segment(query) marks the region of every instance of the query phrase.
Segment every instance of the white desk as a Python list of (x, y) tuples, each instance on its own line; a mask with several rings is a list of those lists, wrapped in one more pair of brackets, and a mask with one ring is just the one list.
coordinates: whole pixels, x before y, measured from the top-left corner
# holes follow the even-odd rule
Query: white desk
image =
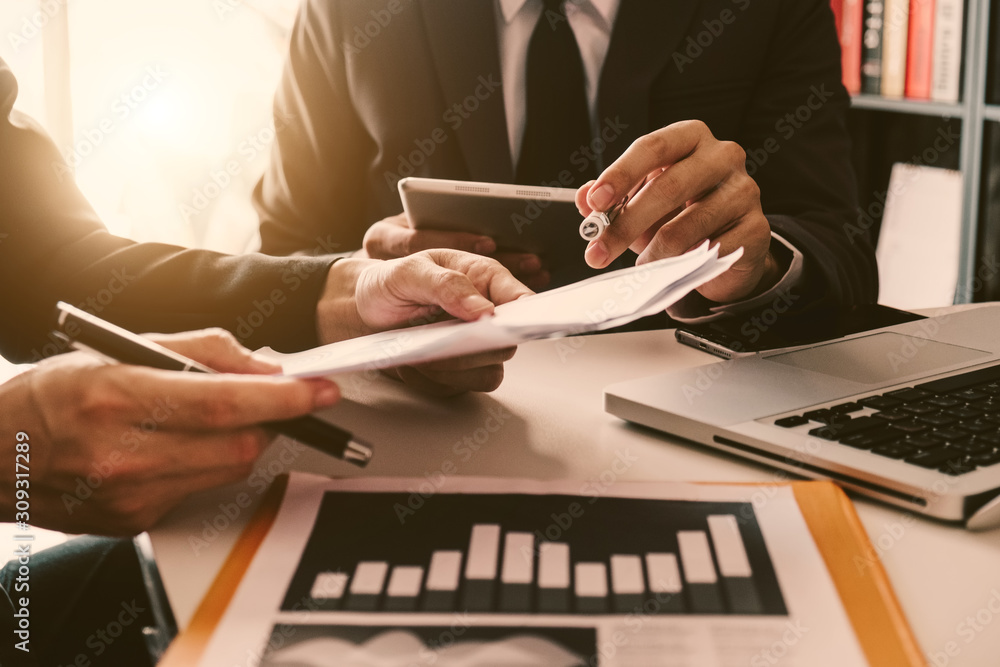
[[(675, 343), (672, 331), (604, 335), (524, 344), (509, 364), (503, 385), (496, 393), (438, 400), (421, 397), (380, 376), (352, 375), (341, 382), (346, 400), (328, 412), (336, 422), (377, 445), (376, 456), (363, 475), (427, 477), (449, 474), (576, 479), (600, 484), (622, 480), (747, 481), (765, 482), (780, 478), (774, 471), (690, 445), (675, 444), (664, 437), (628, 426), (603, 411), (603, 388), (609, 384), (670, 369), (714, 363), (713, 357)], [(873, 543), (883, 548), (882, 559), (923, 651), (930, 655), (941, 653), (937, 665), (977, 667), (1000, 664), (1000, 613), (1000, 530), (976, 534), (907, 515), (901, 510), (860, 499), (856, 504)], [(151, 533), (157, 561), (179, 626), (185, 627), (264, 490), (259, 479), (192, 497)], [(296, 452), (281, 440), (266, 452), (257, 468), (279, 472), (296, 469), (338, 476), (360, 474), (357, 469), (306, 449)], [(231, 524), (209, 542), (197, 543), (212, 520)], [(245, 493), (255, 503), (229, 521), (240, 493)], [(950, 641), (952, 645), (953, 658), (944, 653)]]

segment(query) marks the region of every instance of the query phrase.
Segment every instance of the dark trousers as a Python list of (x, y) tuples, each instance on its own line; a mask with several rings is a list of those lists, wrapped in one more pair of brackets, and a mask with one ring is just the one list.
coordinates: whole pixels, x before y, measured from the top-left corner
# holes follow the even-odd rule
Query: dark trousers
[(15, 559), (0, 571), (0, 583), (18, 608), (19, 599), (27, 596), (30, 622), (30, 656), (34, 661), (23, 662), (25, 654), (13, 646), (18, 640), (14, 632), (16, 621), (13, 609), (3, 608), (11, 602), (0, 593), (0, 666), (25, 664), (40, 667), (86, 666), (93, 667), (145, 667), (151, 665), (142, 631), (153, 622), (137, 556), (131, 540), (86, 536), (31, 556), (27, 591), (17, 591), (20, 564)]

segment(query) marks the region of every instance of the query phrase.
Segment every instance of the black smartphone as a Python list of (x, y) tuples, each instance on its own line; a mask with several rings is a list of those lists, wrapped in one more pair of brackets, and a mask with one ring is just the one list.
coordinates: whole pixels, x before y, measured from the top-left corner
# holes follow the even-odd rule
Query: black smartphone
[(805, 315), (754, 314), (746, 317), (736, 316), (696, 326), (683, 325), (675, 331), (675, 338), (682, 343), (726, 359), (752, 355), (759, 352), (831, 340), (852, 334), (923, 319), (921, 315), (885, 306), (872, 304), (855, 306), (843, 310)]

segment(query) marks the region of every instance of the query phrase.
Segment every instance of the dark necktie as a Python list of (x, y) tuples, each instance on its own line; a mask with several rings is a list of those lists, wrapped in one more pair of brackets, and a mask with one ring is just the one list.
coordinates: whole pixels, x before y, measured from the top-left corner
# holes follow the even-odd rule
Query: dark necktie
[[(526, 87), (526, 119), (525, 130), (516, 172), (516, 183), (531, 185), (556, 185), (576, 187), (596, 177), (597, 167), (581, 148), (591, 142), (591, 125), (586, 93), (586, 81), (583, 63), (574, 34), (562, 9), (565, 0), (543, 0), (544, 9), (530, 40), (528, 49)], [(559, 182), (562, 171), (568, 174), (569, 182)]]

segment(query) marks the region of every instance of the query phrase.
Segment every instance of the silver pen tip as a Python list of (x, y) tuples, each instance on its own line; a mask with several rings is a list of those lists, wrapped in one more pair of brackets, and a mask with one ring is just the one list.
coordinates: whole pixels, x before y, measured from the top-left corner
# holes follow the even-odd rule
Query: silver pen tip
[(369, 463), (373, 456), (373, 449), (371, 445), (357, 440), (351, 440), (348, 444), (344, 454), (343, 459), (359, 467), (364, 467)]

